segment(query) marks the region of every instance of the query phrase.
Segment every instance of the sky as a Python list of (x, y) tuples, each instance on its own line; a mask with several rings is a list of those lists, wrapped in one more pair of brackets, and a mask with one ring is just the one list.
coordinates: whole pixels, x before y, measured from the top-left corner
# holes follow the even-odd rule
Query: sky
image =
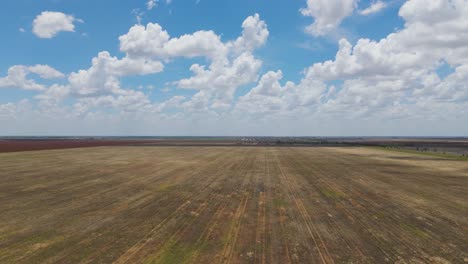
[(171, 136), (468, 136), (468, 0), (235, 0), (121, 0), (4, 0), (0, 9), (0, 125), (0, 136), (48, 135)]

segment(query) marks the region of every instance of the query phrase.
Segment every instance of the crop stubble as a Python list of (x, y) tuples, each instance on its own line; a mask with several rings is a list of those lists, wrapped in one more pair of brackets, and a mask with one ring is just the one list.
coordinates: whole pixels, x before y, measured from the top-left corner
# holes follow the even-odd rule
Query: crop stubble
[(100, 147), (96, 148), (38, 151), (0, 154), (0, 263), (103, 263), (399, 263), (465, 263), (468, 257), (468, 190), (468, 162), (361, 148), (187, 147)]

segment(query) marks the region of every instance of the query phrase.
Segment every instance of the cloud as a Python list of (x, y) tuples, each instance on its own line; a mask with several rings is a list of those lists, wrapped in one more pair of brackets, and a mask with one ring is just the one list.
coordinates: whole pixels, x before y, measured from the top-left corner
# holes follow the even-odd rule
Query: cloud
[(368, 15), (373, 14), (379, 12), (388, 6), (387, 5), (385, 2), (384, 2), (379, 0), (375, 2), (374, 2), (368, 7), (365, 9), (360, 11), (359, 13), (362, 15)]
[(16, 108), (15, 104), (11, 103), (7, 103), (5, 104), (0, 104), (0, 118), (6, 118), (15, 117), (15, 112)]
[(423, 70), (433, 70), (442, 58), (451, 65), (456, 65), (468, 62), (466, 57), (468, 38), (467, 30), (468, 26), (468, 8), (463, 1), (453, 1), (443, 0), (433, 1), (428, 5), (426, 1), (418, 0), (412, 0), (402, 6), (399, 13), (405, 20), (405, 28), (399, 32), (393, 33), (378, 41), (366, 39), (359, 39), (354, 47), (345, 39), (340, 40), (340, 46), (334, 61), (329, 61), (314, 64), (311, 69), (317, 77), (330, 80), (336, 78), (341, 79), (356, 76), (399, 76), (403, 74), (415, 74)]
[(0, 78), (0, 88), (15, 88), (27, 90), (43, 90), (46, 88), (42, 85), (38, 84), (32, 79), (27, 79), (28, 72), (27, 67), (19, 65), (9, 67), (8, 71), (8, 75), (6, 77)]
[(312, 35), (317, 36), (322, 36), (336, 29), (346, 17), (350, 16), (353, 12), (357, 5), (358, 0), (307, 0), (307, 7), (300, 9), (301, 14), (304, 16), (309, 16), (314, 18), (314, 23), (306, 27), (306, 32)]
[(242, 35), (236, 39), (236, 41), (232, 43), (229, 43), (232, 48), (235, 52), (240, 53), (244, 51), (252, 51), (257, 48), (263, 46), (268, 38), (269, 34), (266, 23), (260, 19), (259, 13), (254, 15), (247, 17), (242, 24)]
[(147, 96), (143, 92), (139, 91), (131, 90), (121, 90), (116, 94), (110, 94), (93, 97), (87, 97), (79, 98), (75, 104), (74, 108), (79, 115), (81, 115), (88, 112), (92, 109), (115, 109), (122, 112), (136, 112), (140, 111), (148, 113), (151, 107), (151, 103)]
[[(287, 122), (293, 133), (299, 133), (294, 128), (303, 128), (305, 132), (314, 131), (324, 123), (336, 123), (336, 130), (345, 124), (357, 127), (362, 124), (375, 127), (387, 120), (413, 125), (415, 120), (453, 120), (466, 121), (468, 101), (468, 8), (464, 0), (412, 0), (404, 3), (398, 12), (404, 23), (404, 27), (379, 40), (363, 38), (353, 41), (340, 39), (334, 59), (317, 62), (306, 68), (298, 81), (288, 81), (280, 69), (262, 71), (263, 61), (254, 54), (267, 42), (269, 35), (267, 24), (257, 14), (247, 17), (243, 22), (238, 36), (225, 40), (213, 30), (201, 30), (178, 36), (171, 36), (163, 27), (156, 23), (132, 26), (127, 33), (119, 37), (121, 56), (112, 55), (106, 51), (100, 52), (93, 58), (90, 66), (67, 75), (67, 82), (48, 86), (38, 83), (37, 78), (63, 78), (65, 75), (45, 65), (26, 66), (18, 65), (10, 68), (6, 77), (0, 78), (0, 86), (41, 91), (34, 97), (38, 106), (34, 111), (60, 116), (113, 122), (119, 118), (137, 116), (157, 127), (165, 120), (169, 123), (169, 129), (175, 121), (185, 125), (181, 131), (190, 131), (192, 124), (197, 123), (203, 132), (217, 131), (220, 122), (230, 128), (242, 125), (262, 127), (273, 131), (279, 119)], [(184, 77), (167, 82), (163, 91), (170, 91), (175, 94), (165, 101), (152, 102), (148, 90), (127, 87), (122, 80), (128, 76), (155, 74), (164, 71), (164, 65), (184, 58), (197, 58)], [(338, 27), (344, 17), (338, 22), (321, 22), (314, 16), (316, 20), (311, 26), (321, 34)], [(16, 104), (2, 104), (0, 108), (0, 116), (18, 116)], [(176, 93), (182, 89), (194, 90), (194, 96), (182, 96)], [(451, 68), (447, 73), (440, 74), (440, 67)], [(351, 11), (341, 13), (351, 14), (356, 7), (351, 0)], [(382, 133), (394, 133), (388, 129), (388, 123)], [(329, 10), (324, 7), (327, 13), (338, 12), (333, 8)], [(201, 124), (216, 124), (208, 129)], [(243, 94), (238, 94), (240, 89), (249, 89)], [(307, 15), (313, 12), (302, 10)], [(304, 129), (307, 124), (311, 131)]]
[(139, 8), (136, 8), (131, 11), (131, 14), (134, 15), (137, 22), (137, 24), (141, 24), (143, 18), (145, 14), (146, 13)]
[(269, 71), (262, 76), (256, 87), (252, 88), (247, 94), (239, 98), (235, 108), (235, 113), (248, 113), (254, 116), (260, 114), (265, 115), (277, 114), (282, 115), (302, 111), (310, 112), (317, 108), (327, 87), (323, 82), (314, 79), (309, 73), (297, 84), (289, 81), (283, 86), (279, 82), (283, 77), (282, 71)]
[[(248, 113), (252, 116), (261, 115), (271, 115), (280, 116), (284, 115), (297, 116), (298, 112), (323, 118), (348, 118), (364, 120), (368, 118), (392, 119), (399, 118), (443, 118), (450, 111), (453, 116), (459, 116), (464, 106), (468, 105), (468, 44), (468, 6), (462, 1), (439, 0), (428, 3), (422, 0), (413, 0), (405, 3), (401, 8), (399, 14), (405, 21), (405, 28), (377, 41), (363, 38), (358, 40), (354, 45), (345, 39), (340, 40), (335, 59), (316, 63), (304, 71), (305, 75), (298, 84), (291, 82), (281, 85), (282, 71), (270, 71), (263, 75), (258, 84), (238, 100), (234, 109), (236, 113)], [(444, 62), (453, 68), (453, 73), (440, 77), (437, 71)]]
[[(468, 7), (463, 0), (450, 1), (446, 0), (438, 0), (429, 2), (422, 0), (407, 1), (401, 8), (399, 14), (405, 21), (405, 27), (400, 31), (393, 33), (378, 41), (360, 38), (354, 46), (345, 39), (340, 40), (339, 49), (334, 60), (314, 64), (308, 70), (314, 78), (325, 81), (343, 80), (342, 86), (336, 97), (325, 103), (322, 108), (324, 111), (340, 113), (351, 110), (360, 115), (377, 114), (381, 112), (396, 114), (392, 109), (401, 109), (400, 112), (417, 114), (417, 108), (422, 109), (431, 104), (440, 106), (444, 102), (454, 104), (467, 101), (468, 97), (468, 90), (466, 86), (466, 70), (468, 63)], [(443, 60), (454, 68), (455, 72), (442, 79), (438, 76), (437, 70)], [(408, 108), (412, 111), (403, 111)]]
[(268, 31), (264, 22), (259, 20), (259, 15), (247, 18), (243, 25), (244, 30), (242, 36), (235, 41), (227, 44), (222, 43), (219, 36), (212, 31), (207, 31), (203, 30), (173, 38), (158, 24), (149, 23), (145, 26), (140, 25), (136, 25), (131, 28), (128, 33), (119, 37), (120, 43), (120, 50), (127, 53), (132, 57), (145, 57), (166, 58), (184, 57), (188, 58), (199, 57), (207, 57), (211, 59), (218, 57), (224, 58), (229, 49), (234, 50), (239, 53), (247, 50), (251, 50), (264, 44), (268, 35)]
[(119, 37), (120, 43), (120, 50), (128, 54), (129, 58), (136, 58), (169, 59), (181, 57), (187, 58), (204, 57), (210, 61), (210, 66), (194, 64), (189, 68), (194, 76), (173, 82), (181, 88), (200, 90), (190, 101), (185, 103), (185, 107), (206, 109), (208, 107), (219, 109), (228, 109), (232, 101), (234, 93), (238, 87), (256, 81), (262, 62), (252, 55), (253, 51), (265, 44), (269, 34), (266, 23), (260, 19), (260, 15), (256, 14), (246, 18), (242, 24), (242, 34), (234, 40), (223, 43), (219, 35), (212, 31), (203, 30), (173, 38), (158, 24), (149, 23), (145, 26), (141, 25), (135, 25), (125, 34)]
[(219, 48), (218, 55), (213, 58), (209, 67), (204, 66), (197, 64), (192, 65), (190, 69), (194, 74), (192, 77), (175, 82), (180, 88), (196, 89), (200, 91), (184, 104), (186, 108), (194, 110), (210, 109), (221, 110), (229, 110), (234, 99), (234, 93), (240, 87), (256, 81), (258, 77), (258, 73), (262, 65), (262, 61), (254, 57), (252, 53), (255, 49), (260, 47), (265, 44), (269, 34), (266, 23), (260, 19), (260, 15), (256, 14), (246, 18), (242, 24), (242, 34), (236, 40), (225, 43), (223, 48)]
[(213, 31), (198, 31), (191, 34), (183, 35), (177, 38), (170, 38), (169, 34), (158, 24), (148, 23), (146, 26), (138, 25), (131, 27), (128, 33), (119, 37), (120, 43), (120, 51), (127, 53), (131, 57), (145, 57), (164, 58), (185, 57), (189, 58), (202, 56), (209, 57), (214, 57), (218, 54), (222, 53), (225, 48), (220, 39)]
[(196, 64), (192, 65), (190, 69), (194, 74), (192, 77), (174, 82), (181, 88), (200, 90), (192, 99), (192, 101), (184, 105), (189, 108), (204, 109), (208, 107), (222, 110), (228, 109), (231, 105), (235, 91), (239, 87), (256, 81), (259, 70), (262, 64), (260, 60), (254, 58), (250, 53), (246, 52), (238, 56), (231, 62), (224, 64), (212, 63), (208, 69), (203, 66)]
[(168, 33), (158, 24), (149, 23), (146, 27), (142, 25), (136, 25), (130, 28), (127, 34), (125, 34), (119, 37), (120, 43), (120, 51), (124, 52), (128, 54), (133, 57), (146, 57), (144, 56), (165, 57), (165, 51), (163, 51), (163, 46), (166, 44), (170, 37)]
[(71, 73), (68, 79), (71, 88), (71, 92), (80, 96), (97, 96), (111, 94), (121, 94), (122, 90), (120, 86), (120, 82), (119, 77), (134, 75), (143, 75), (157, 73), (162, 71), (164, 66), (160, 61), (147, 60), (143, 58), (132, 58), (126, 57), (119, 59), (116, 57), (112, 57), (107, 50), (99, 53), (97, 57), (93, 58), (92, 65), (89, 69)]
[(146, 5), (148, 10), (152, 10), (153, 8), (157, 6), (157, 4), (158, 0), (148, 0)]
[(181, 105), (186, 98), (183, 96), (174, 96), (169, 99), (159, 104), (155, 107), (155, 111), (160, 113), (166, 110), (173, 109), (175, 109)]
[(269, 33), (265, 22), (261, 20), (258, 14), (246, 18), (242, 25), (243, 30), (242, 35), (234, 41), (226, 43), (222, 43), (221, 39), (215, 32), (203, 30), (173, 38), (158, 24), (149, 23), (145, 26), (141, 25), (136, 25), (130, 28), (129, 32), (119, 37), (120, 43), (120, 50), (126, 53), (131, 57), (140, 57), (169, 58), (184, 57), (188, 58), (199, 57), (206, 57), (211, 59), (222, 58), (226, 57), (228, 52), (241, 53), (245, 51), (251, 51), (263, 45), (268, 37)]
[[(285, 92), (288, 88), (284, 87), (283, 88), (279, 82), (283, 77), (281, 70), (275, 72), (271, 71), (264, 74), (259, 81), (256, 87), (252, 88), (246, 95), (240, 97), (236, 105), (236, 110), (243, 113), (269, 113), (287, 110), (287, 103), (284, 99)], [(286, 86), (290, 87), (292, 84), (290, 83)]]
[(35, 18), (33, 22), (33, 33), (40, 38), (47, 38), (49, 39), (55, 37), (58, 33), (63, 31), (68, 32), (75, 32), (75, 27), (74, 22), (84, 22), (80, 19), (76, 19), (74, 16), (65, 14), (60, 12), (44, 11)]
[(198, 31), (191, 34), (183, 35), (177, 38), (173, 38), (168, 41), (164, 47), (165, 51), (165, 57), (184, 57), (188, 58), (199, 57), (207, 57), (213, 59), (219, 56), (225, 56), (225, 47), (221, 41), (219, 36), (212, 31)]
[(28, 70), (32, 73), (38, 74), (41, 78), (46, 79), (54, 79), (61, 78), (65, 77), (65, 75), (59, 71), (47, 65), (34, 65), (36, 66), (32, 66), (28, 67)]
[(0, 88), (15, 88), (27, 90), (34, 90), (41, 91), (46, 89), (45, 86), (37, 83), (32, 79), (27, 78), (30, 73), (38, 74), (42, 79), (53, 79), (60, 78), (64, 77), (64, 74), (53, 68), (47, 65), (23, 66), (25, 65), (16, 65), (8, 68), (8, 73), (6, 77), (0, 78)]
[[(30, 103), (28, 99), (23, 99), (18, 102), (14, 103), (10, 103), (0, 104), (0, 120), (6, 120), (4, 121), (15, 120), (15, 121), (19, 118), (20, 118), (23, 113), (30, 113), (32, 109)], [(17, 122), (5, 122), (2, 127), (2, 129), (8, 127), (6, 126)]]
[(37, 98), (47, 102), (55, 102), (54, 98), (62, 99), (66, 97), (70, 96), (76, 99), (74, 110), (78, 116), (84, 115), (88, 113), (93, 109), (111, 108), (115, 110), (126, 112), (139, 111), (149, 111), (152, 107), (147, 95), (140, 91), (122, 88), (120, 79), (127, 76), (144, 75), (159, 73), (164, 70), (164, 65), (159, 61), (148, 58), (140, 57), (129, 57), (129, 54), (120, 59), (110, 55), (108, 51), (103, 51), (93, 58), (91, 67), (71, 73), (68, 78), (68, 85), (61, 87), (51, 87), (44, 95)]

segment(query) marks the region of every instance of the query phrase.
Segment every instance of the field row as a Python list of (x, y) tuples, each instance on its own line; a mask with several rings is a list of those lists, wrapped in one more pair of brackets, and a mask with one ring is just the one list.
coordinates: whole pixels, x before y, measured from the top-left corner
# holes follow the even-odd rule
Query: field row
[(92, 263), (97, 262), (136, 263), (465, 263), (468, 259), (468, 162), (362, 148), (184, 147), (100, 147), (95, 148), (0, 154), (0, 263)]

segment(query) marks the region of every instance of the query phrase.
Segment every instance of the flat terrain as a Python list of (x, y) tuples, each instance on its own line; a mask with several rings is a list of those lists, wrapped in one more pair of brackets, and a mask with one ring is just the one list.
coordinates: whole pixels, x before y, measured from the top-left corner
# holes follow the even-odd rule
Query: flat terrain
[(199, 140), (201, 139), (193, 140), (160, 140), (116, 139), (110, 139), (106, 138), (107, 139), (28, 139), (20, 139), (10, 140), (0, 139), (0, 153), (45, 150), (59, 149), (78, 148), (106, 146), (181, 146), (179, 145), (188, 146), (225, 146), (237, 144), (239, 142), (224, 140)]
[(121, 147), (104, 147), (5, 153), (0, 154), (0, 263), (261, 263), (468, 263), (468, 161), (365, 148), (238, 147)]
[(119, 146), (133, 144), (146, 143), (145, 141), (127, 140), (70, 140), (65, 140), (0, 140), (0, 153), (7, 152), (19, 152), (24, 151), (45, 150), (56, 149), (79, 148), (89, 147), (106, 146)]

